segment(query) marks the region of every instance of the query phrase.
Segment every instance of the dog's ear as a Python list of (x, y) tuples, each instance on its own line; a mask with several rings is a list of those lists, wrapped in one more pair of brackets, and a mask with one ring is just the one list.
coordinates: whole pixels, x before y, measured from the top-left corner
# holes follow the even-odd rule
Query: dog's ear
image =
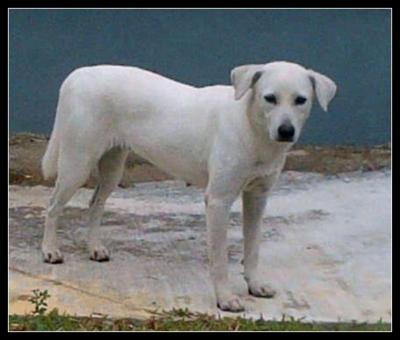
[(314, 91), (319, 102), (324, 111), (327, 111), (329, 102), (332, 100), (336, 93), (337, 87), (335, 83), (331, 79), (326, 76), (312, 70), (308, 70), (311, 81), (313, 85)]
[(234, 68), (231, 72), (231, 81), (235, 91), (235, 100), (239, 100), (257, 81), (261, 77), (263, 70), (263, 65), (245, 65)]

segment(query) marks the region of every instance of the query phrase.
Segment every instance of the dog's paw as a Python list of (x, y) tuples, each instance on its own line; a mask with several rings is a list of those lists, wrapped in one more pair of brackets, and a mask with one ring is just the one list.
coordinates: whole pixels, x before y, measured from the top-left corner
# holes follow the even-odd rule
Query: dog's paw
[(272, 298), (276, 295), (276, 291), (270, 286), (267, 284), (263, 284), (259, 282), (251, 282), (253, 283), (249, 283), (248, 288), (249, 294), (256, 297), (271, 298)]
[(42, 251), (43, 258), (44, 262), (52, 264), (56, 264), (63, 263), (64, 259), (63, 260), (63, 256), (60, 250), (56, 248), (43, 248)]
[(94, 261), (102, 262), (109, 261), (110, 259), (110, 253), (108, 249), (104, 246), (103, 245), (99, 245), (95, 247), (91, 247), (90, 252), (90, 259)]
[(240, 312), (245, 310), (244, 306), (241, 300), (238, 296), (234, 295), (230, 296), (230, 297), (222, 299), (218, 299), (217, 305), (219, 309), (223, 311), (234, 312)]

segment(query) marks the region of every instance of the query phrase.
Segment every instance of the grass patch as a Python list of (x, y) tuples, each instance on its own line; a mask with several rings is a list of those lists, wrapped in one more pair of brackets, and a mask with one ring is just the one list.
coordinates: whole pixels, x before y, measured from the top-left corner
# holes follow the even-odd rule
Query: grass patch
[(146, 320), (128, 319), (110, 319), (106, 317), (78, 317), (65, 314), (60, 314), (57, 309), (54, 309), (47, 314), (29, 315), (10, 315), (9, 320), (9, 327), (10, 331), (391, 331), (391, 325), (380, 320), (374, 324), (368, 323), (345, 322), (329, 323), (303, 322), (292, 318), (275, 321), (268, 321), (260, 319), (256, 320), (247, 319), (240, 317), (233, 318), (229, 317), (220, 318), (205, 314), (197, 313), (193, 313), (187, 310), (175, 310), (158, 313)]
[(34, 306), (30, 315), (9, 315), (9, 331), (16, 331), (390, 331), (392, 325), (381, 320), (373, 324), (365, 323), (348, 322), (326, 323), (304, 322), (300, 319), (282, 317), (281, 321), (273, 321), (246, 319), (242, 317), (218, 317), (201, 313), (194, 313), (186, 309), (174, 309), (170, 311), (152, 312), (152, 316), (146, 320), (128, 319), (110, 319), (105, 316), (95, 317), (79, 317), (66, 314), (60, 314), (56, 308), (47, 313), (47, 301), (51, 296), (47, 290), (42, 291), (35, 289), (28, 300)]

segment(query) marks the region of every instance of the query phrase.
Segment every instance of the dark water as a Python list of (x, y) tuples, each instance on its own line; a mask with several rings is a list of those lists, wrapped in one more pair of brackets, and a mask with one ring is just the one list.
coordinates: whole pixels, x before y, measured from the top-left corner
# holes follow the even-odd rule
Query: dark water
[(234, 66), (250, 63), (263, 63), (275, 60), (294, 61), (328, 75), (335, 80), (339, 88), (337, 98), (332, 102), (329, 113), (325, 113), (316, 105), (301, 139), (301, 143), (324, 144), (351, 144), (368, 145), (385, 143), (390, 140), (391, 110), (391, 10), (167, 10), (38, 10), (10, 10), (9, 21), (10, 129), (15, 132), (22, 131), (49, 133), (52, 127), (59, 88), (64, 78), (74, 69), (80, 66), (105, 63), (134, 65), (153, 70), (168, 77), (197, 86), (216, 84), (229, 84), (230, 71)]

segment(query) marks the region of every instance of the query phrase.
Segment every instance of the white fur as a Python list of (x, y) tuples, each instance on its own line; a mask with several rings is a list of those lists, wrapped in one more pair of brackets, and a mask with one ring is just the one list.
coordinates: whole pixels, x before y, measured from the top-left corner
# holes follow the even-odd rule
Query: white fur
[[(245, 276), (251, 295), (267, 297), (275, 292), (257, 278), (258, 246), (261, 219), (265, 207), (267, 194), (278, 178), (284, 164), (287, 151), (298, 138), (310, 111), (314, 90), (324, 110), (335, 94), (336, 86), (329, 78), (295, 64), (284, 62), (275, 62), (263, 65), (246, 65), (233, 69), (231, 75), (233, 87), (220, 85), (198, 88), (182, 84), (154, 73), (133, 67), (102, 65), (77, 69), (68, 76), (60, 90), (56, 119), (50, 142), (42, 163), (45, 178), (58, 175), (55, 188), (50, 203), (46, 220), (42, 251), (46, 262), (55, 263), (62, 261), (62, 255), (58, 248), (56, 236), (56, 223), (62, 209), (75, 192), (86, 180), (93, 168), (99, 168), (99, 182), (90, 205), (89, 249), (91, 258), (99, 261), (108, 259), (109, 255), (98, 236), (98, 228), (106, 200), (121, 178), (126, 157), (130, 149), (170, 174), (187, 182), (206, 188), (205, 195), (210, 267), (218, 304), (222, 310), (243, 311), (243, 303), (229, 290), (227, 268), (228, 263), (226, 235), (230, 208), (237, 197), (243, 192), (245, 250), (244, 255)], [(295, 128), (294, 142), (278, 142), (278, 128), (285, 122), (290, 122)], [(273, 93), (279, 99), (276, 104), (266, 103), (264, 96)], [(294, 98), (299, 95), (307, 97), (305, 105), (293, 105)]]

